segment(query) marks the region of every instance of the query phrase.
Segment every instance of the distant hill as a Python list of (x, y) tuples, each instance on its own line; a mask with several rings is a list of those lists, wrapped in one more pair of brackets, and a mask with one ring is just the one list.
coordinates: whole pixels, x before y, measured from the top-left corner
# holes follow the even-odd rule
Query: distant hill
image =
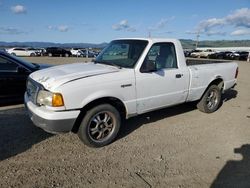
[(38, 48), (55, 47), (72, 48), (103, 48), (107, 46), (107, 43), (96, 44), (88, 43), (61, 43), (43, 42), (6, 42), (0, 41), (0, 47), (4, 48), (9, 47), (31, 47)]
[[(106, 47), (108, 43), (92, 44), (94, 43), (62, 43), (42, 42), (1, 42), (0, 40), (0, 48), (15, 47), (32, 47), (39, 48), (54, 47), (73, 48), (102, 48)], [(198, 47), (250, 47), (250, 40), (221, 40), (213, 41), (203, 40), (205, 41), (200, 41)], [(184, 49), (194, 49), (195, 47), (196, 41), (188, 39), (180, 39), (180, 40)]]
[[(202, 41), (199, 41), (198, 47), (231, 47), (250, 47), (250, 40), (223, 40), (211, 41), (206, 40)], [(196, 44), (196, 41), (193, 40), (181, 39), (180, 40), (182, 44), (183, 48), (190, 49), (194, 49)]]

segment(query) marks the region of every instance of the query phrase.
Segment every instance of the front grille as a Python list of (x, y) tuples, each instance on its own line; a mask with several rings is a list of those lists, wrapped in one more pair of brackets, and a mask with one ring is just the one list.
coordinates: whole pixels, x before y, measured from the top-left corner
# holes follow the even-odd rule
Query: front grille
[(27, 87), (26, 89), (28, 98), (35, 104), (36, 104), (36, 98), (39, 90), (39, 86), (37, 85), (36, 84), (33, 80), (29, 79), (28, 79), (27, 83)]

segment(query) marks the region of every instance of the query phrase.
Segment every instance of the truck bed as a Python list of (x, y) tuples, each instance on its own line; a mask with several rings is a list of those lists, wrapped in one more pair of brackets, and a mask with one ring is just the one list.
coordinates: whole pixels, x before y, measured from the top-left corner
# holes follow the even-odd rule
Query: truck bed
[(189, 58), (185, 60), (187, 61), (186, 62), (187, 66), (198, 65), (207, 64), (211, 64), (226, 63), (231, 63), (232, 61), (219, 60), (203, 59), (192, 59), (194, 58), (190, 59)]

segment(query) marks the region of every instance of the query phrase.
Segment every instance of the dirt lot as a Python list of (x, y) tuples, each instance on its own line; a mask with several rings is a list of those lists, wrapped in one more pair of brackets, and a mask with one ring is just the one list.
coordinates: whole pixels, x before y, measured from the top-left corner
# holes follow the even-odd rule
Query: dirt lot
[[(222, 106), (217, 112), (210, 114), (201, 113), (191, 104), (185, 104), (136, 117), (125, 122), (123, 129), (118, 139), (110, 145), (103, 148), (95, 149), (87, 147), (81, 143), (77, 136), (72, 133), (61, 135), (51, 135), (32, 125), (22, 105), (9, 108), (0, 108), (0, 187), (200, 187), (245, 187), (250, 187), (250, 76), (250, 63), (239, 62), (240, 73), (237, 87), (224, 95), (224, 101)], [(39, 58), (28, 58), (32, 62), (56, 63), (54, 64), (78, 61), (78, 58), (52, 58), (43, 57)]]

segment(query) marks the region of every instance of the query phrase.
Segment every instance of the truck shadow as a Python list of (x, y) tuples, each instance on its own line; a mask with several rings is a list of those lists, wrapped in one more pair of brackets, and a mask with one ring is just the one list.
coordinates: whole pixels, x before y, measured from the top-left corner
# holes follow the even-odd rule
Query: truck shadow
[(226, 102), (237, 97), (238, 93), (236, 90), (232, 89), (231, 89), (227, 91), (222, 95), (222, 102)]
[(129, 119), (124, 121), (123, 125), (121, 128), (120, 135), (119, 133), (118, 139), (125, 137), (130, 134), (137, 129), (146, 124), (158, 121), (166, 118), (171, 117), (188, 112), (198, 109), (196, 107), (196, 103), (194, 102), (191, 103), (186, 103), (175, 106), (154, 111), (140, 115), (136, 117), (133, 117)]
[(239, 147), (241, 148), (235, 148), (233, 153), (237, 153), (242, 155), (242, 160), (229, 160), (222, 169), (219, 173), (214, 181), (211, 186), (211, 188), (228, 187), (228, 188), (232, 187), (243, 188), (250, 187), (250, 144), (246, 144)]
[[(158, 121), (165, 118), (171, 117), (188, 112), (198, 109), (197, 108), (196, 106), (197, 102), (188, 102), (190, 103), (186, 103), (171, 107), (155, 111), (140, 115), (141, 116), (134, 117), (124, 121), (123, 125), (121, 128), (120, 135), (119, 133), (118, 139), (125, 137), (137, 129), (146, 124)], [(238, 92), (235, 90), (230, 89), (222, 95), (222, 100), (221, 105), (225, 102), (237, 97)]]
[(18, 109), (6, 110), (0, 111), (0, 161), (16, 155), (25, 151), (32, 147), (35, 144), (40, 142), (42, 141), (53, 135), (47, 133), (33, 125), (25, 111), (24, 108), (16, 108)]

